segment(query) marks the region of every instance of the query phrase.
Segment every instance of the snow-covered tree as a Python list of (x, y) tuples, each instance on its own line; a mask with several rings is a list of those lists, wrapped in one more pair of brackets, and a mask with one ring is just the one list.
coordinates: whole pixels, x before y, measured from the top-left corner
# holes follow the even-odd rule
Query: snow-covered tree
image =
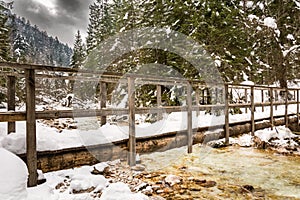
[(89, 21), (87, 33), (88, 33), (87, 40), (86, 39), (87, 47), (87, 52), (88, 54), (93, 50), (106, 38), (114, 32), (114, 29), (112, 25), (113, 21), (111, 18), (110, 11), (109, 12), (110, 6), (107, 2), (107, 0), (97, 0), (91, 5), (90, 6)]
[(26, 39), (21, 34), (17, 34), (17, 35), (13, 43), (13, 51), (14, 49), (13, 56), (14, 60), (19, 63), (26, 63), (27, 61), (27, 57), (30, 46), (29, 45), (26, 41)]
[(73, 53), (71, 60), (71, 62), (70, 66), (73, 68), (78, 69), (83, 68), (83, 64), (85, 60), (86, 56), (86, 52), (85, 47), (82, 40), (81, 35), (79, 30), (78, 30), (75, 36), (75, 40), (74, 44)]
[(257, 65), (258, 71), (256, 71), (256, 75), (261, 79), (260, 83), (273, 83), (274, 81), (278, 81), (281, 87), (287, 87), (287, 81), (298, 77), (300, 64), (299, 62), (300, 48), (300, 26), (298, 22), (300, 19), (300, 4), (296, 1), (287, 1), (283, 0), (275, 1), (269, 1), (261, 0), (259, 1), (246, 1), (247, 8), (245, 12), (248, 16), (248, 21), (247, 23), (252, 33), (252, 44), (251, 61), (253, 65)]
[(7, 23), (8, 17), (8, 10), (1, 5), (0, 6), (0, 60), (3, 61), (7, 61), (11, 59), (10, 54), (10, 40), (9, 35), (10, 29)]

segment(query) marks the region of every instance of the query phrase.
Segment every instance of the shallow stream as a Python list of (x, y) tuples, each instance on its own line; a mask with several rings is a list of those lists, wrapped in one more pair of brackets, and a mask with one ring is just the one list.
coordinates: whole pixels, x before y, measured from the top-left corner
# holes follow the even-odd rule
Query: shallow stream
[(206, 199), (205, 195), (211, 199), (242, 199), (243, 195), (237, 194), (236, 188), (246, 185), (252, 185), (255, 189), (263, 191), (265, 195), (254, 199), (300, 199), (300, 157), (279, 155), (265, 150), (260, 150), (252, 148), (244, 148), (232, 146), (227, 148), (217, 149), (195, 145), (192, 154), (186, 154), (186, 148), (173, 149), (165, 152), (159, 152), (141, 156), (142, 163), (145, 164), (148, 171), (159, 171), (166, 174), (180, 175), (183, 173), (182, 169), (194, 177), (204, 179), (212, 180), (217, 182), (217, 186), (193, 194), (193, 199)]

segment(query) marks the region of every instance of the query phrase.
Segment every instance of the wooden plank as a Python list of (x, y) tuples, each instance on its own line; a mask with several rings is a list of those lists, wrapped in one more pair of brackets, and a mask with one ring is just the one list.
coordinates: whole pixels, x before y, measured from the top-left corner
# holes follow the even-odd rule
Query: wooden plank
[(229, 135), (230, 137), (229, 128), (229, 89), (227, 84), (225, 84), (225, 107), (224, 111), (225, 119), (225, 145), (228, 146), (229, 144)]
[[(156, 87), (157, 103), (157, 107), (160, 108), (162, 107), (162, 89), (161, 85), (157, 85)], [(160, 111), (158, 113), (157, 112), (158, 120), (162, 120), (163, 116), (162, 115), (162, 111)]]
[(285, 90), (285, 126), (288, 127), (288, 102), (289, 104), (288, 99), (288, 93), (289, 91), (287, 87)]
[(271, 130), (273, 130), (274, 124), (274, 104), (273, 106), (274, 99), (273, 88), (270, 88), (270, 118)]
[(24, 112), (16, 112), (10, 111), (12, 112), (0, 112), (0, 122), (10, 122), (21, 121), (25, 121), (26, 119), (26, 113)]
[(129, 151), (128, 158), (128, 162), (129, 166), (133, 166), (136, 165), (136, 142), (135, 123), (135, 82), (134, 78), (130, 77), (128, 77), (128, 96), (129, 114), (129, 136), (128, 147)]
[[(103, 109), (93, 109), (85, 110), (81, 109), (71, 110), (56, 110), (36, 111), (36, 119), (54, 119), (62, 118), (85, 117), (103, 116), (116, 115), (124, 115), (128, 114), (128, 108), (105, 108)], [(166, 106), (158, 108), (147, 108), (149, 107), (136, 108), (135, 111), (136, 114), (146, 114), (150, 112), (165, 112), (169, 113), (187, 111), (187, 106)], [(26, 113), (22, 111), (10, 112), (0, 112), (0, 122), (4, 122), (25, 121), (26, 119)], [(192, 106), (192, 110), (195, 111), (199, 110), (204, 111), (208, 109), (221, 109), (225, 107), (225, 104), (219, 104), (217, 105), (208, 105)], [(229, 104), (229, 108), (239, 107), (240, 108), (251, 107), (251, 104)], [(278, 103), (273, 102), (273, 105), (285, 105), (285, 102), (276, 102)], [(270, 106), (270, 102), (265, 102), (264, 105), (266, 106)], [(255, 103), (255, 106), (261, 106), (261, 103)], [(289, 102), (289, 104), (295, 104), (298, 102)]]
[(26, 91), (26, 143), (27, 163), (29, 175), (28, 182), (28, 187), (32, 187), (37, 185), (37, 159), (36, 128), (35, 107), (35, 71), (31, 69), (27, 69), (26, 71), (25, 69)]
[[(107, 96), (107, 83), (103, 82), (100, 82), (100, 88), (101, 86), (100, 93), (100, 107), (101, 109), (106, 108)], [(101, 126), (105, 125), (107, 122), (107, 117), (105, 116), (101, 116), (101, 120), (100, 122)]]
[[(8, 107), (8, 111), (15, 111), (15, 103), (16, 85), (16, 77), (14, 76), (8, 76), (7, 79), (7, 97)], [(11, 121), (13, 122), (8, 122), (8, 130), (7, 128), (8, 134), (15, 132), (16, 132), (16, 125), (15, 121)]]
[(251, 86), (251, 135), (254, 136), (255, 128), (255, 118), (254, 113), (255, 109), (254, 94), (254, 86)]
[(186, 98), (188, 110), (187, 113), (187, 131), (188, 149), (188, 153), (192, 153), (193, 136), (192, 123), (192, 87), (189, 83), (187, 86), (187, 94)]

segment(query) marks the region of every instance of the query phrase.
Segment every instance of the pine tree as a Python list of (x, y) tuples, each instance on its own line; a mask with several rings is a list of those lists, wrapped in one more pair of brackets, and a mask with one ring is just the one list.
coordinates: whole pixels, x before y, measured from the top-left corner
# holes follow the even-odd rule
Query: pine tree
[(76, 35), (75, 36), (75, 40), (74, 44), (73, 55), (71, 59), (71, 62), (70, 66), (75, 69), (79, 69), (83, 68), (83, 64), (85, 60), (86, 56), (85, 51), (85, 47), (82, 40), (81, 35), (79, 30), (78, 30)]
[(10, 29), (8, 25), (7, 26), (8, 14), (8, 10), (1, 5), (0, 6), (0, 60), (3, 61), (8, 61), (11, 59), (10, 56), (10, 38), (9, 40)]
[(298, 22), (300, 19), (300, 10), (295, 1), (290, 1), (281, 0), (277, 1), (261, 1), (256, 4), (254, 4), (246, 10), (246, 14), (253, 19), (248, 20), (249, 29), (252, 31), (252, 63), (257, 66), (257, 71), (256, 76), (260, 79), (260, 83), (271, 84), (277, 81), (279, 82), (281, 87), (287, 87), (288, 80), (292, 80), (298, 78), (300, 63), (298, 58), (300, 54), (300, 26)]
[(25, 38), (21, 34), (17, 34), (17, 35), (13, 43), (13, 50), (14, 50), (13, 54), (13, 58), (16, 62), (21, 63), (26, 63), (27, 61), (27, 56), (29, 49), (30, 48), (28, 43), (27, 43)]
[(98, 46), (101, 42), (114, 33), (113, 20), (111, 17), (110, 12), (110, 6), (107, 2), (107, 0), (96, 0), (90, 7), (89, 21), (87, 33), (88, 33), (87, 40), (86, 39), (87, 47), (87, 52), (88, 54)]

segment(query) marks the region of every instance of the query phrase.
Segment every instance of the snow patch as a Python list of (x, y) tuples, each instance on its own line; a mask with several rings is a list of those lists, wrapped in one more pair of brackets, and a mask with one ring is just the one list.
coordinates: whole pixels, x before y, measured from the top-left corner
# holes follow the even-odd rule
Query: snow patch
[(292, 34), (288, 34), (287, 37), (287, 39), (291, 40), (295, 40), (294, 36)]
[(214, 61), (217, 67), (220, 67), (221, 65), (221, 60), (216, 60)]
[(53, 188), (50, 187), (46, 184), (42, 184), (44, 185), (39, 185), (35, 187), (26, 189), (28, 190), (28, 196), (26, 200), (58, 200), (59, 198), (60, 197), (56, 194), (54, 194), (54, 192)]
[(116, 182), (118, 183), (114, 183), (110, 184), (108, 188), (104, 189), (102, 194), (100, 200), (148, 200), (149, 198), (145, 195), (141, 193), (132, 193), (130, 189), (127, 184), (120, 182)]
[(27, 197), (27, 189), (26, 191), (28, 173), (26, 165), (21, 159), (12, 153), (2, 148), (0, 148), (0, 156), (1, 160), (0, 171), (0, 199), (3, 200), (25, 200)]
[(249, 86), (254, 85), (255, 85), (254, 82), (250, 81), (244, 81), (239, 84), (246, 85), (251, 85)]
[(277, 29), (277, 24), (275, 19), (271, 17), (266, 17), (263, 21), (264, 25), (271, 28), (276, 29)]

